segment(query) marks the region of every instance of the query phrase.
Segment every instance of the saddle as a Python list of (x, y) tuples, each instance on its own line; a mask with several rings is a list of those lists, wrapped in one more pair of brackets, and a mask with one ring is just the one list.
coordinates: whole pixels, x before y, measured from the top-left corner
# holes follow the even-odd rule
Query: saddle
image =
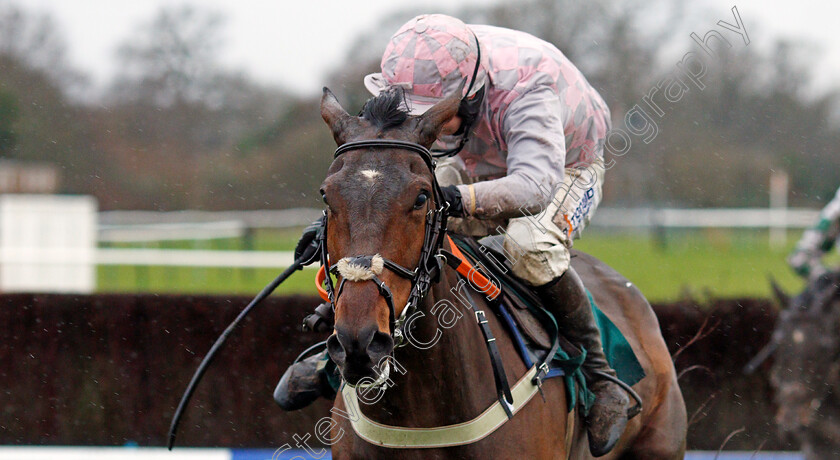
[[(580, 368), (585, 359), (585, 351), (575, 346), (558, 331), (555, 320), (543, 307), (540, 299), (529, 287), (513, 276), (510, 264), (504, 254), (503, 243), (503, 236), (490, 236), (477, 240), (473, 238), (457, 235), (451, 235), (452, 241), (475, 268), (499, 287), (501, 293), (490, 302), (490, 307), (506, 327), (524, 364), (529, 368), (536, 363), (549, 362), (549, 369), (543, 379), (566, 376), (570, 391), (570, 411), (574, 406), (577, 394), (580, 393), (586, 407), (593, 397), (588, 391)], [(560, 360), (545, 360), (546, 356), (550, 351), (555, 348), (555, 355)], [(577, 382), (581, 391), (574, 391)], [(554, 347), (555, 340), (559, 346)]]
[[(490, 305), (507, 328), (525, 365), (529, 367), (542, 361), (551, 348), (554, 339), (549, 331), (557, 330), (556, 326), (545, 323), (555, 320), (543, 306), (540, 299), (531, 288), (512, 275), (512, 268), (503, 248), (504, 236), (500, 235), (484, 237), (478, 240), (468, 237), (452, 235), (453, 242), (478, 270), (500, 285), (501, 293)], [(586, 290), (601, 334), (603, 348), (609, 362), (627, 389), (645, 377), (645, 373), (627, 340), (614, 324), (597, 306), (591, 293)], [(581, 368), (587, 353), (570, 342), (560, 329), (557, 339), (560, 345), (549, 365), (550, 369), (544, 378), (565, 377), (571, 410), (579, 396), (586, 414), (593, 398), (587, 387)]]
[[(502, 285), (502, 296), (503, 304), (519, 329), (534, 349), (547, 351), (551, 346), (551, 340), (548, 332), (543, 324), (529, 312), (529, 308), (543, 308), (542, 303), (538, 296), (526, 285), (517, 278), (511, 275), (512, 268), (507, 258), (503, 247), (504, 237), (500, 235), (495, 235), (476, 240), (471, 238), (457, 237), (452, 239), (460, 249), (471, 258), (473, 263), (485, 269), (492, 279), (498, 280)], [(568, 354), (577, 355), (581, 351), (561, 336), (561, 346)]]

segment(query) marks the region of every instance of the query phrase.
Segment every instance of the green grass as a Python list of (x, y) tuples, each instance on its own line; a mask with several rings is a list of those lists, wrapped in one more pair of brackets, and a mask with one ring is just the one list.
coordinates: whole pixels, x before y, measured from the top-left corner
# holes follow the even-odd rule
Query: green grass
[[(790, 232), (786, 246), (780, 249), (770, 249), (766, 231), (728, 230), (709, 230), (705, 231), (671, 231), (662, 241), (645, 234), (610, 233), (591, 231), (575, 244), (576, 248), (596, 256), (616, 269), (637, 285), (651, 301), (667, 301), (687, 297), (702, 299), (709, 297), (770, 297), (768, 276), (773, 275), (784, 288), (791, 292), (800, 290), (804, 284), (787, 266), (785, 259), (799, 237), (800, 232)], [(98, 285), (101, 292), (211, 293), (220, 294), (256, 294), (279, 273), (280, 269), (247, 269), (117, 266), (98, 268)], [(250, 243), (235, 239), (198, 242), (168, 242), (151, 245), (130, 245), (136, 247), (243, 250), (250, 247), (257, 250), (293, 250), (301, 229), (280, 231), (258, 231)], [(276, 290), (279, 294), (302, 293), (314, 294), (314, 269), (296, 273)], [(840, 259), (835, 255), (827, 260), (836, 264)]]
[(769, 297), (771, 292), (768, 276), (773, 276), (783, 288), (791, 292), (800, 290), (804, 283), (790, 270), (785, 260), (800, 234), (791, 232), (786, 246), (779, 249), (770, 249), (767, 232), (751, 231), (709, 231), (672, 232), (666, 237), (664, 247), (652, 236), (631, 235), (587, 234), (575, 244), (576, 248), (594, 255), (613, 267), (637, 285), (642, 292), (652, 301), (665, 301), (688, 297), (698, 298)]
[[(255, 295), (278, 275), (283, 269), (200, 268), (161, 266), (109, 266), (97, 268), (97, 284), (99, 292), (111, 292), (136, 293), (143, 292), (166, 293), (212, 294), (232, 294)], [(315, 294), (314, 279), (316, 271), (311, 269), (305, 269), (294, 274), (278, 287), (276, 294)]]

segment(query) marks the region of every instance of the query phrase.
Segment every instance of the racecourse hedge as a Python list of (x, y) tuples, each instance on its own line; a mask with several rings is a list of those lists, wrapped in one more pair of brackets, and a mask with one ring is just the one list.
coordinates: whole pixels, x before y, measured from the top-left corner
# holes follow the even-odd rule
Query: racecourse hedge
[[(247, 302), (246, 297), (157, 295), (46, 295), (8, 294), (0, 297), (0, 444), (89, 445), (163, 445), (172, 414), (193, 372), (213, 342)], [(739, 370), (769, 337), (777, 310), (765, 300), (715, 301), (702, 306), (691, 301), (655, 306), (668, 347), (674, 353), (689, 342), (704, 322), (715, 329), (679, 353), (676, 360), (678, 370), (693, 368), (680, 379), (692, 421), (688, 446), (694, 449), (717, 449), (734, 429), (747, 428), (730, 439), (726, 449), (791, 448), (775, 436), (771, 390), (767, 381), (767, 365), (748, 379)], [(271, 448), (294, 442), (293, 435), (311, 433), (316, 421), (328, 413), (327, 401), (290, 415), (278, 410), (271, 397), (275, 383), (297, 354), (320, 337), (299, 332), (300, 320), (318, 301), (311, 296), (271, 297), (242, 324), (208, 372), (182, 422), (178, 440), (179, 446), (222, 446)]]

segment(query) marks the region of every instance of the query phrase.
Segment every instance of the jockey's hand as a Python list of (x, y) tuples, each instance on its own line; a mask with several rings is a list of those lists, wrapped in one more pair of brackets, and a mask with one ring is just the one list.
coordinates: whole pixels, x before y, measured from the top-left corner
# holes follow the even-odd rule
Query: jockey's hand
[(815, 279), (829, 271), (822, 263), (822, 254), (817, 252), (804, 250), (797, 250), (788, 258), (788, 262), (792, 269), (800, 276), (807, 279)]
[(303, 266), (312, 263), (316, 259), (318, 254), (319, 240), (320, 235), (324, 227), (325, 217), (323, 216), (305, 228), (294, 252), (294, 256), (295, 260), (301, 260)]
[(465, 217), (462, 196), (456, 185), (449, 185), (441, 188), (444, 200), (449, 204), (448, 215), (452, 217)]

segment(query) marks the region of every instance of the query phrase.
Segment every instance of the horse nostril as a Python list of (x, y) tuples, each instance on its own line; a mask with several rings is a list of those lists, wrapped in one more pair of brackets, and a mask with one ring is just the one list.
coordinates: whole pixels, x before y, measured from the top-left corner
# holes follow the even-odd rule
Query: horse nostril
[(367, 347), (367, 352), (374, 362), (378, 362), (381, 357), (389, 355), (392, 351), (394, 346), (394, 341), (390, 334), (387, 334), (377, 330), (374, 334), (369, 345)]
[(341, 365), (346, 361), (346, 352), (340, 340), (338, 339), (337, 334), (332, 334), (327, 340), (327, 350), (330, 357), (336, 364)]

